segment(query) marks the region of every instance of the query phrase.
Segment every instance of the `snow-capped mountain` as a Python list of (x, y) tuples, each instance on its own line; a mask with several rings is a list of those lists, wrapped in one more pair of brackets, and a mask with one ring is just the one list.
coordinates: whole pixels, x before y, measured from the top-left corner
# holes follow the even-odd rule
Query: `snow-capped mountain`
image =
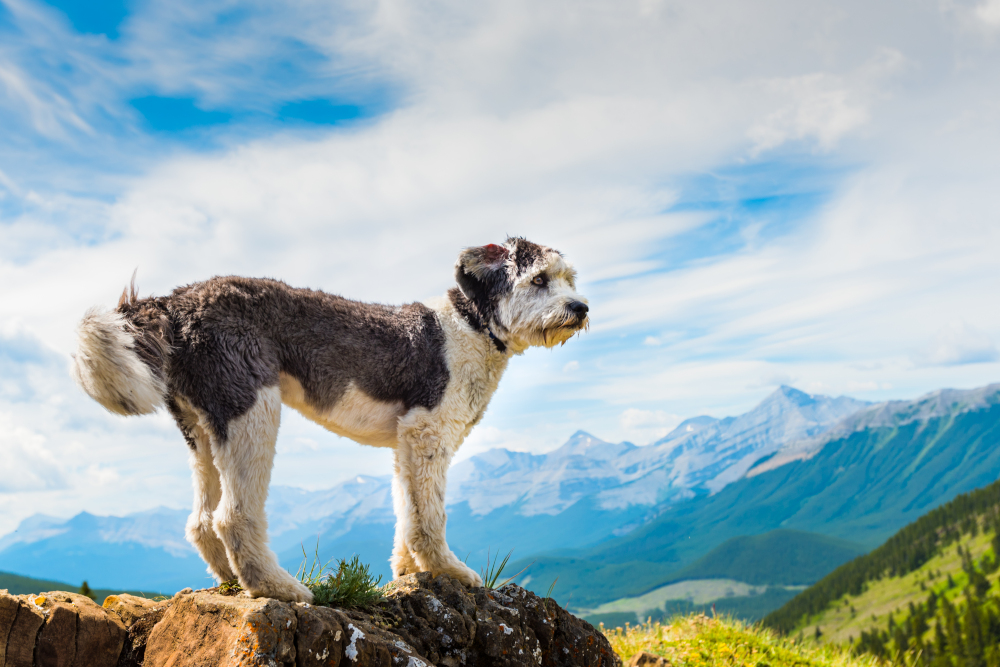
[[(775, 452), (785, 443), (821, 433), (846, 417), (870, 405), (866, 402), (844, 397), (813, 396), (783, 385), (756, 407), (743, 415), (721, 419), (703, 416), (687, 420), (662, 439), (648, 446), (608, 443), (580, 430), (563, 446), (542, 456), (495, 449), (455, 465), (449, 473), (448, 505), (468, 502), (474, 514), (486, 514), (498, 508), (518, 503), (521, 515), (558, 514), (585, 497), (593, 496), (601, 509), (614, 510), (636, 505), (652, 506), (694, 495), (697, 491), (715, 492), (739, 478), (758, 460)], [(488, 482), (490, 493), (481, 493)]]
[[(687, 420), (660, 441), (644, 446), (608, 443), (580, 430), (559, 448), (543, 455), (495, 449), (457, 464), (450, 470), (448, 488), (449, 538), (456, 550), (473, 554), (473, 562), (488, 546), (517, 545), (519, 558), (549, 549), (585, 546), (631, 530), (672, 502), (698, 494), (713, 493), (739, 478), (753, 463), (772, 455), (787, 443), (816, 436), (869, 404), (852, 399), (814, 396), (783, 386), (745, 415), (720, 419), (702, 416)], [(24, 520), (16, 532), (0, 539), (0, 570), (72, 582), (86, 578), (91, 585), (167, 591), (206, 583), (205, 566), (183, 538), (186, 511), (161, 508), (120, 517), (97, 517), (84, 513), (66, 521), (39, 515)], [(278, 486), (271, 489), (267, 506), (271, 544), (287, 567), (298, 564), (303, 546), (310, 551), (318, 540), (323, 557), (342, 557), (358, 552), (380, 573), (386, 574), (393, 523), (390, 477), (358, 476), (321, 492)]]
[(828, 429), (819, 433), (799, 438), (790, 438), (768, 458), (759, 460), (746, 472), (747, 476), (755, 476), (795, 460), (805, 460), (816, 454), (829, 442), (869, 428), (890, 427), (899, 427), (916, 422), (924, 422), (944, 416), (952, 416), (985, 409), (1000, 403), (1000, 383), (967, 390), (942, 388), (912, 400), (897, 400), (878, 403), (857, 411)]
[(782, 386), (754, 409), (740, 416), (711, 421), (707, 416), (684, 422), (672, 432), (650, 447), (669, 450), (671, 459), (669, 483), (684, 488), (704, 488), (713, 493), (742, 477), (756, 461), (775, 452), (786, 443), (819, 435), (846, 418), (869, 406), (869, 402), (843, 397), (834, 398), (818, 395), (811, 395), (787, 386)]

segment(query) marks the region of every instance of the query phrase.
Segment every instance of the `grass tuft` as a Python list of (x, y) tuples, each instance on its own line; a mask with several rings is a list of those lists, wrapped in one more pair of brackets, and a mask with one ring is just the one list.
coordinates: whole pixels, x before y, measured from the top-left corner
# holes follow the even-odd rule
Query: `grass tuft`
[(487, 560), (485, 569), (481, 569), (481, 575), (484, 587), (490, 590), (501, 588), (515, 579), (526, 571), (534, 561), (514, 575), (497, 583), (513, 552), (512, 548), (499, 564), (499, 552), (491, 559), (491, 553), (488, 547)]
[(486, 567), (481, 570), (481, 577), (487, 589), (494, 589), (498, 587), (497, 582), (509, 560), (510, 556), (512, 555), (513, 549), (511, 549), (501, 562), (497, 563), (499, 559), (499, 551), (491, 560), (491, 553), (488, 548)]
[(553, 581), (548, 590), (544, 599), (550, 599), (558, 581), (559, 577), (557, 576)]
[(359, 556), (355, 555), (350, 561), (338, 560), (336, 569), (329, 568), (329, 562), (324, 564), (319, 560), (318, 547), (308, 571), (306, 571), (307, 556), (303, 547), (304, 558), (296, 577), (313, 592), (315, 605), (345, 608), (366, 608), (374, 605), (384, 597), (384, 591), (380, 588), (381, 576), (373, 577), (370, 572), (369, 565), (361, 563)]
[(737, 667), (878, 667), (884, 663), (871, 656), (855, 657), (846, 648), (830, 645), (819, 647), (805, 646), (793, 639), (782, 637), (769, 630), (725, 617), (711, 618), (701, 614), (677, 617), (666, 623), (652, 622), (610, 630), (600, 625), (601, 632), (607, 637), (613, 648), (626, 664), (635, 655), (644, 651), (665, 657), (672, 665), (688, 667)]

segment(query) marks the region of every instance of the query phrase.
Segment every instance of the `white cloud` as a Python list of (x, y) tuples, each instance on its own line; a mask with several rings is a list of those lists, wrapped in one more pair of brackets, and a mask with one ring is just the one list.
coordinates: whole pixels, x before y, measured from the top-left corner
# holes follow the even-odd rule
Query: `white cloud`
[(34, 130), (44, 136), (52, 138), (66, 138), (65, 126), (70, 125), (80, 130), (91, 131), (90, 127), (75, 113), (67, 102), (56, 95), (51, 95), (47, 101), (33, 88), (27, 76), (10, 65), (5, 66), (0, 61), (0, 89), (6, 93), (7, 98), (27, 116)]
[(996, 27), (1000, 26), (1000, 0), (986, 0), (975, 7), (974, 13), (976, 17), (986, 24), (991, 27)]
[(46, 446), (45, 437), (22, 426), (15, 426), (11, 416), (0, 412), (0, 469), (6, 471), (0, 482), (0, 493), (21, 492), (37, 492), (65, 488), (67, 484), (64, 474), (55, 456)]
[(1000, 353), (991, 337), (962, 321), (953, 321), (938, 331), (935, 335), (932, 343), (915, 356), (915, 360), (919, 363), (931, 365), (953, 365), (992, 362), (1000, 360)]
[(667, 413), (662, 410), (644, 410), (633, 408), (627, 408), (620, 416), (620, 426), (633, 442), (640, 444), (647, 444), (665, 436), (683, 420), (677, 415)]

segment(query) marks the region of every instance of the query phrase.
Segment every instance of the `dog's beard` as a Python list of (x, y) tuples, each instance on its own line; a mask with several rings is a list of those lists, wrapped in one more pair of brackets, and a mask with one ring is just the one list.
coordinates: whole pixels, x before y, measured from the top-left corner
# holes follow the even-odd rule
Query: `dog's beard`
[(581, 319), (574, 316), (566, 321), (554, 327), (547, 328), (542, 330), (542, 342), (544, 347), (551, 348), (557, 345), (563, 346), (570, 338), (582, 331), (589, 329), (590, 323), (590, 319), (588, 316)]

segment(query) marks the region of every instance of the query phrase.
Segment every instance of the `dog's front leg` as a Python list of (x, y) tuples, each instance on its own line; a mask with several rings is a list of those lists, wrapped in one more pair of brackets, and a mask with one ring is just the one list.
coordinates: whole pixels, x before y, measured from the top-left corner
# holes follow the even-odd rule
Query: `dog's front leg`
[(394, 577), (409, 571), (412, 562), (419, 571), (450, 575), (468, 586), (482, 586), (482, 581), (479, 575), (459, 559), (447, 545), (445, 501), (447, 470), (456, 444), (454, 435), (428, 418), (401, 419), (398, 443), (395, 456), (394, 504), (397, 517), (396, 543), (392, 563)]

